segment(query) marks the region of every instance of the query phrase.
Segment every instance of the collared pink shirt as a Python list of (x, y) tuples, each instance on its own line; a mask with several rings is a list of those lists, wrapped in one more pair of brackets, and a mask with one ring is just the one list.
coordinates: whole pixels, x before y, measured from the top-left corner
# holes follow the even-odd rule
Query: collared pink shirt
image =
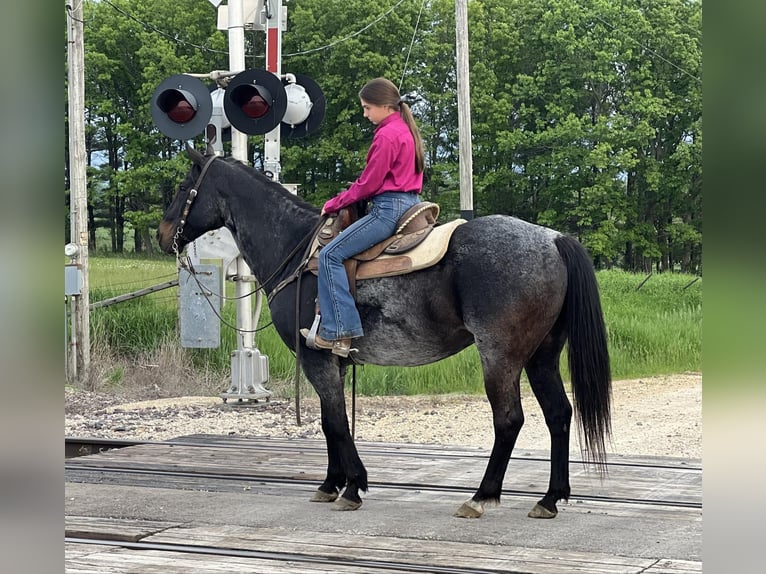
[(422, 189), (423, 174), (415, 172), (415, 149), (412, 134), (399, 112), (394, 112), (384, 119), (377, 127), (367, 155), (365, 168), (356, 181), (347, 189), (324, 204), (324, 213), (334, 213), (347, 206), (361, 200), (365, 200), (387, 191), (412, 191), (420, 193)]

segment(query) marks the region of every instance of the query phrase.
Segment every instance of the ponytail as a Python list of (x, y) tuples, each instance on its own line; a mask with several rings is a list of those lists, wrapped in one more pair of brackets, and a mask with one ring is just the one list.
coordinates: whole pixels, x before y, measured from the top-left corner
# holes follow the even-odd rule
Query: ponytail
[(400, 100), (399, 107), (402, 118), (408, 126), (413, 137), (415, 150), (415, 169), (416, 173), (422, 173), (425, 168), (425, 158), (423, 142), (418, 128), (409, 106), (406, 102)]

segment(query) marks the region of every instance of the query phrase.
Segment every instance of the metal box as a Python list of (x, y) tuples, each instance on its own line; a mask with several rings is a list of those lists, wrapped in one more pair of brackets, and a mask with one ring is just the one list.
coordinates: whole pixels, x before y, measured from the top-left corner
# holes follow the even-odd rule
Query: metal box
[(193, 276), (188, 269), (182, 268), (179, 272), (179, 327), (182, 348), (215, 348), (220, 346), (220, 321), (222, 286), (220, 266), (208, 264), (196, 264)]
[(82, 280), (82, 272), (78, 265), (65, 265), (65, 296), (79, 295), (81, 294)]

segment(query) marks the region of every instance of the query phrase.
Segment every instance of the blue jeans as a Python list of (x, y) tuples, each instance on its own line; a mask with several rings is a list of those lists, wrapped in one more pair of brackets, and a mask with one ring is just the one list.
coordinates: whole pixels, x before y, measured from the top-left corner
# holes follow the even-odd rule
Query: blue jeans
[(318, 269), (318, 295), (321, 318), (319, 335), (326, 340), (361, 337), (364, 333), (354, 299), (351, 294), (347, 275), (343, 261), (367, 249), (389, 237), (395, 232), (398, 220), (408, 209), (420, 201), (418, 193), (392, 192), (383, 193), (372, 198), (369, 213), (355, 222), (343, 231), (320, 251)]

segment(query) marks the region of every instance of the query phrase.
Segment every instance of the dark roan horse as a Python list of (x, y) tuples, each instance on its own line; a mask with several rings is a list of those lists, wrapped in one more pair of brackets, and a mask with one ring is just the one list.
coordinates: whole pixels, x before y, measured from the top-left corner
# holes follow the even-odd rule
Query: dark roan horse
[(317, 277), (309, 273), (290, 281), (304, 259), (307, 238), (320, 222), (320, 210), (295, 196), (268, 177), (238, 161), (206, 156), (187, 146), (193, 164), (159, 226), (158, 237), (163, 251), (179, 253), (187, 244), (207, 232), (225, 226), (231, 231), (241, 254), (265, 292), (273, 294), (269, 306), (274, 327), (287, 346), (298, 353), (301, 368), (319, 396), (328, 460), (326, 476), (311, 500), (330, 503), (335, 510), (355, 510), (363, 503), (359, 493), (368, 489), (368, 477), (350, 432), (344, 392), (345, 373), (351, 362), (389, 366), (417, 366), (439, 361), (475, 343), (481, 362), (486, 393), (493, 413), (494, 442), (483, 478), (473, 497), (459, 507), (455, 515), (475, 518), (483, 515), (485, 504), (498, 503), (506, 470), (523, 421), (519, 379), (524, 369), (551, 436), (549, 489), (528, 514), (535, 519), (556, 517), (558, 500), (570, 498), (569, 467), (570, 424), (573, 412), (559, 371), (560, 356), (565, 343), (581, 446), (587, 462), (603, 475), (606, 467), (605, 443), (610, 433), (611, 379), (605, 327), (593, 265), (584, 249), (573, 237), (508, 216), (494, 215), (472, 219), (455, 230), (444, 258), (435, 266), (398, 276), (358, 281), (356, 296), (365, 336), (352, 342), (357, 351), (346, 358), (306, 347), (302, 337), (296, 338), (296, 327), (310, 327), (314, 317)]

